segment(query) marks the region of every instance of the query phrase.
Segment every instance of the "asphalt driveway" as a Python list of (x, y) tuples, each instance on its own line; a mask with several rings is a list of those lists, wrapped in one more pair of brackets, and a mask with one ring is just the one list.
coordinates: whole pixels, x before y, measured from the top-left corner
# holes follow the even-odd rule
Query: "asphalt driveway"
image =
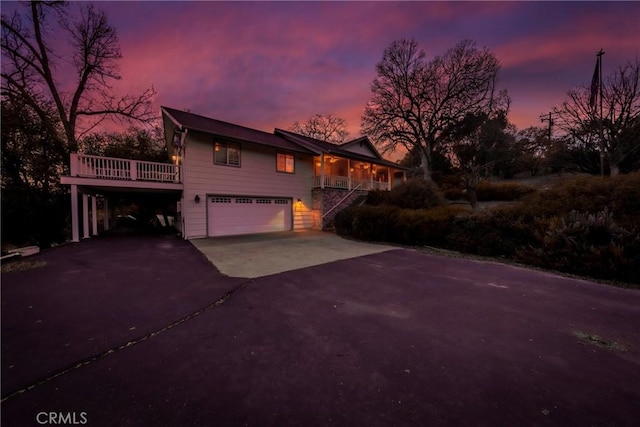
[(222, 275), (189, 243), (174, 239), (122, 237), (91, 240), (40, 254), (47, 265), (39, 269), (2, 275), (2, 426), (38, 425), (35, 417), (42, 411), (84, 415), (90, 425), (380, 425), (635, 425), (640, 417), (640, 293), (505, 265), (426, 255), (401, 249), (337, 261), (254, 279), (235, 279)]

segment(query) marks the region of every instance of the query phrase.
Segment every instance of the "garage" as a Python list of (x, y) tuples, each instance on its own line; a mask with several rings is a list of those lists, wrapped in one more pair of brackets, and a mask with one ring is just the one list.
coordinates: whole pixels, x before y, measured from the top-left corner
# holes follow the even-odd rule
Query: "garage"
[(286, 231), (292, 229), (292, 199), (286, 198), (238, 196), (208, 196), (207, 205), (207, 228), (209, 236), (219, 236)]

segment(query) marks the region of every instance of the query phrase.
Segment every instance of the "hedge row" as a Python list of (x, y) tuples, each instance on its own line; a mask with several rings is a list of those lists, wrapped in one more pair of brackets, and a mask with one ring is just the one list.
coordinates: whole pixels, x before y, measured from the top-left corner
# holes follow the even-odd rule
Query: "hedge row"
[(388, 205), (355, 207), (344, 210), (336, 216), (335, 227), (338, 234), (362, 240), (433, 246), (469, 253), (497, 257), (504, 257), (540, 267), (605, 279), (617, 280), (636, 284), (640, 282), (640, 229), (637, 218), (640, 213), (640, 173), (612, 178), (580, 178), (559, 184), (546, 191), (531, 194), (515, 205), (481, 212), (473, 212), (456, 206), (440, 206), (430, 209), (412, 210)]

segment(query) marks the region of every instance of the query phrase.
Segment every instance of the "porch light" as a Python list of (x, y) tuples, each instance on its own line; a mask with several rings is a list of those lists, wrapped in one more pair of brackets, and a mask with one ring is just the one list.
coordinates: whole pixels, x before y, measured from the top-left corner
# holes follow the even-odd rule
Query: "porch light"
[(200, 196), (198, 195), (196, 195), (194, 199), (194, 200), (196, 204), (200, 203)]

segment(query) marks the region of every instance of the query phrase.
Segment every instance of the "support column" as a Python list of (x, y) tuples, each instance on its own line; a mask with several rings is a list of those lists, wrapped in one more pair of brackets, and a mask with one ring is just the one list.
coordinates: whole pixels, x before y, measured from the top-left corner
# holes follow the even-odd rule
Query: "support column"
[(368, 189), (372, 190), (374, 189), (373, 178), (373, 165), (371, 162), (369, 166), (370, 184), (370, 188)]
[(98, 233), (97, 202), (97, 198), (95, 195), (91, 195), (92, 207), (91, 205), (92, 215), (92, 236), (96, 236)]
[(110, 215), (109, 209), (109, 205), (108, 201), (109, 201), (107, 197), (104, 197), (103, 203), (104, 217), (104, 231), (106, 231), (110, 229), (109, 218), (109, 213)]
[(351, 168), (351, 162), (349, 158), (347, 158), (347, 164), (348, 182), (348, 189), (351, 190), (352, 188)]
[(73, 184), (71, 187), (71, 217), (72, 239), (73, 242), (80, 242), (79, 229), (79, 222), (78, 199), (78, 192), (77, 185)]
[(83, 221), (83, 238), (88, 238), (90, 237), (89, 232), (89, 205), (88, 194), (82, 194)]
[(392, 186), (392, 176), (393, 170), (389, 167), (387, 168), (388, 186), (388, 190), (391, 190)]
[(325, 158), (324, 153), (321, 153), (321, 184), (320, 186), (323, 190), (325, 187)]

